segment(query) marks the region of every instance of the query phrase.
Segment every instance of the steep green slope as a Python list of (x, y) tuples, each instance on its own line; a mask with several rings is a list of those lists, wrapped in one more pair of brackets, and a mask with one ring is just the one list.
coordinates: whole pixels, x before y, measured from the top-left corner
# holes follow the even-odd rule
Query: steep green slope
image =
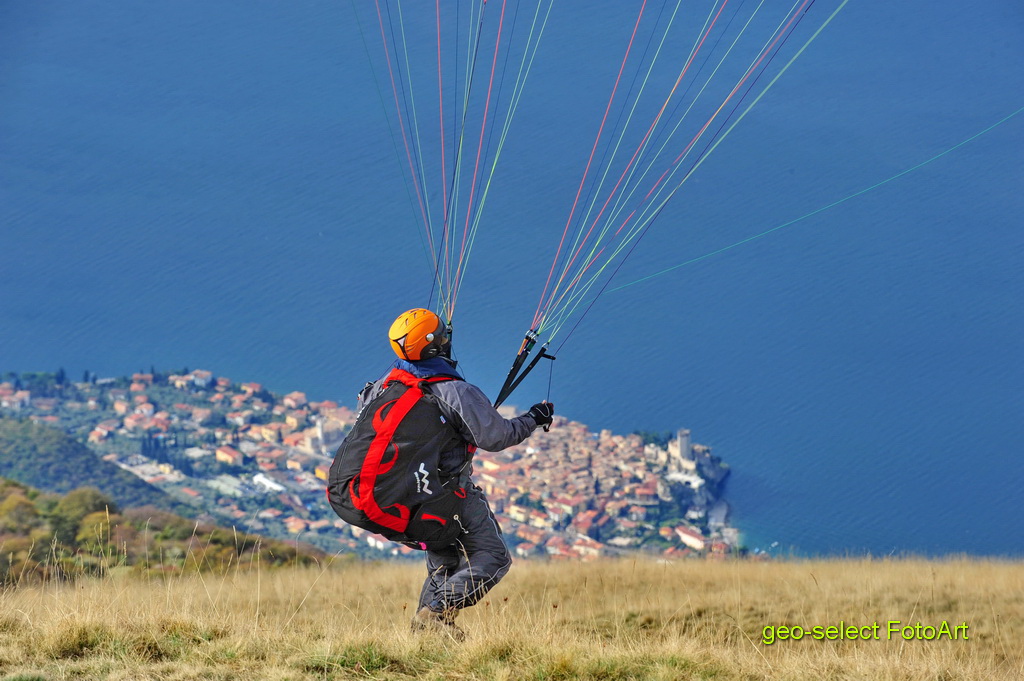
[(48, 492), (67, 493), (74, 489), (87, 486), (94, 487), (109, 496), (121, 507), (152, 505), (165, 510), (189, 512), (189, 508), (174, 500), (164, 492), (111, 463), (104, 461), (88, 448), (58, 429), (19, 420), (0, 418), (0, 477), (5, 477)]

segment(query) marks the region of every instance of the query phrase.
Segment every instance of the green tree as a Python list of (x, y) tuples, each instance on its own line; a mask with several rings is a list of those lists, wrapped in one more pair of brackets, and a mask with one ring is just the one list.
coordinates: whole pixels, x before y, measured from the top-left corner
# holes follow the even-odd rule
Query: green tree
[(67, 545), (74, 545), (82, 520), (91, 513), (102, 512), (116, 513), (117, 509), (113, 501), (95, 488), (86, 487), (73, 490), (66, 495), (55, 507), (51, 522), (57, 541)]
[(19, 534), (26, 534), (32, 529), (41, 525), (42, 521), (34, 504), (21, 493), (13, 493), (6, 497), (0, 505), (0, 529)]
[(79, 528), (74, 542), (81, 547), (103, 548), (112, 542), (112, 528), (117, 528), (119, 524), (123, 522), (123, 518), (119, 515), (109, 513), (105, 510), (90, 513), (83, 517), (79, 523)]
[(672, 431), (658, 431), (634, 430), (631, 434), (640, 436), (645, 445), (652, 444), (663, 448), (667, 447), (668, 443), (676, 436)]

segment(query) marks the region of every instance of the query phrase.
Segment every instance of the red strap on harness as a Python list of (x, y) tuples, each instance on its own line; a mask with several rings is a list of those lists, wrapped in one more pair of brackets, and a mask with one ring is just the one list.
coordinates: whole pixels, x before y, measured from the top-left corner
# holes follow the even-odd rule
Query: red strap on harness
[[(456, 379), (442, 376), (421, 378), (398, 368), (392, 370), (383, 384), (382, 389), (397, 380), (409, 388), (402, 396), (381, 406), (373, 416), (372, 421), (375, 436), (370, 445), (358, 477), (358, 496), (354, 491), (354, 484), (349, 487), (355, 507), (363, 511), (373, 522), (398, 532), (405, 532), (411, 515), (408, 507), (397, 503), (382, 509), (374, 497), (374, 488), (377, 476), (385, 474), (391, 469), (398, 457), (398, 447), (392, 441), (398, 426), (424, 394), (420, 385)], [(385, 462), (384, 457), (392, 447), (394, 451), (390, 460)], [(386, 411), (386, 416), (381, 415)]]
[(456, 380), (456, 378), (448, 376), (435, 376), (424, 378), (418, 377), (411, 373), (394, 367), (389, 374), (382, 385), (382, 389), (386, 389), (390, 383), (397, 381), (402, 383), (411, 389), (418, 389), (422, 383), (433, 383)]

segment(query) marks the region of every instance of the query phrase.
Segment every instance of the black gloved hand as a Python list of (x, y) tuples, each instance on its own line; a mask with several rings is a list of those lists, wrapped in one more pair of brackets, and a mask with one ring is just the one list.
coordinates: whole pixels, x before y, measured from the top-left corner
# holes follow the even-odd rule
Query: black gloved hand
[(533, 417), (538, 426), (547, 426), (551, 424), (553, 419), (554, 409), (553, 403), (547, 402), (534, 404), (529, 410), (527, 414)]

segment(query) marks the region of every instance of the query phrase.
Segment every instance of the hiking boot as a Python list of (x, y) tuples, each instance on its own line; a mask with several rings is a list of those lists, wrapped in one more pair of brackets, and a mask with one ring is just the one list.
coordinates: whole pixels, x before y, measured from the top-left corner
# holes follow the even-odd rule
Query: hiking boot
[(466, 634), (462, 629), (455, 625), (454, 621), (457, 611), (435, 612), (426, 607), (422, 607), (414, 615), (411, 622), (411, 627), (413, 631), (433, 632), (446, 634), (456, 641), (461, 642), (465, 640)]

